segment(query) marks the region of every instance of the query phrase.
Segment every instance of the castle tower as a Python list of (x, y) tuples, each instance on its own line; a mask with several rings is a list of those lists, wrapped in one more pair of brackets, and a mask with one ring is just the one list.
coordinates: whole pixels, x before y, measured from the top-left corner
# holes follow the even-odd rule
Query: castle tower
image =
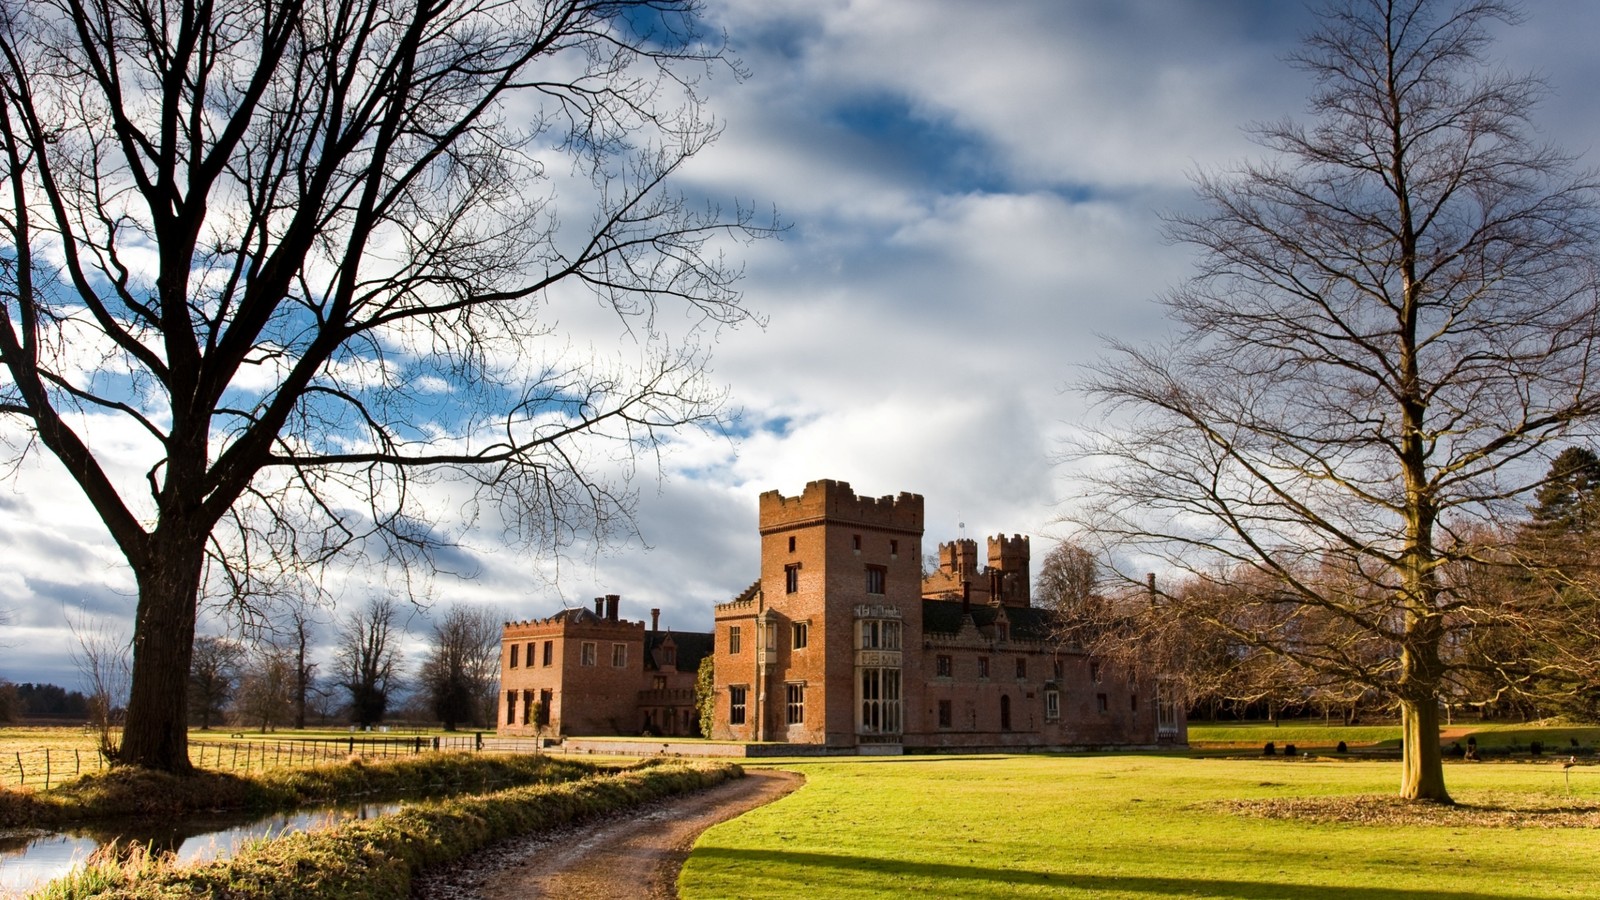
[(1002, 534), (988, 538), (988, 567), (1001, 573), (1002, 603), (1011, 606), (1031, 606), (1030, 551), (1030, 540), (1027, 536), (1015, 535), (1009, 538)]
[(978, 561), (976, 541), (964, 538), (945, 543), (940, 543), (938, 547), (939, 565), (941, 571), (950, 573), (958, 582), (963, 579), (969, 580), (978, 573)]
[(924, 498), (910, 492), (876, 498), (857, 496), (848, 483), (824, 479), (809, 483), (797, 498), (770, 491), (760, 495), (761, 577), (756, 588), (716, 610), (718, 738), (806, 742), (838, 747), (898, 746), (907, 710), (914, 710), (921, 665), (907, 666), (901, 647), (921, 632), (921, 543)]

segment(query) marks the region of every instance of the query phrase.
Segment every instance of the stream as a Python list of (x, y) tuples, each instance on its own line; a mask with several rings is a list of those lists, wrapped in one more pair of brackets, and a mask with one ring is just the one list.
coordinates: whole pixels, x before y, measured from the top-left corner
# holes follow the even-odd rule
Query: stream
[(115, 842), (120, 845), (147, 844), (159, 852), (174, 854), (180, 863), (189, 864), (227, 858), (249, 841), (296, 832), (317, 830), (354, 819), (369, 819), (400, 810), (402, 801), (347, 803), (269, 814), (197, 814), (173, 821), (130, 820), (47, 833), (34, 830), (8, 833), (0, 830), (0, 898), (19, 897), (75, 870), (96, 851)]

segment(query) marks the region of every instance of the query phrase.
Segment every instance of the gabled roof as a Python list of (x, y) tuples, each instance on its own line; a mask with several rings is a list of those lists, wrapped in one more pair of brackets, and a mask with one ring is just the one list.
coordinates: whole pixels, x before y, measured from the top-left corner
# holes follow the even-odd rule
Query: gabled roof
[(648, 633), (646, 639), (645, 665), (647, 670), (658, 670), (659, 666), (655, 662), (654, 651), (670, 636), (676, 649), (676, 669), (681, 672), (693, 672), (698, 670), (701, 660), (714, 652), (714, 635), (710, 633), (668, 631)]
[[(971, 604), (968, 611), (979, 630), (990, 630), (1003, 610), (1005, 619), (1009, 624), (1011, 638), (1017, 640), (1048, 640), (1052, 637), (1054, 615), (1050, 610), (1031, 607), (998, 607), (987, 604)], [(963, 618), (961, 601), (937, 600), (923, 600), (923, 628), (925, 633), (954, 635), (960, 632)]]

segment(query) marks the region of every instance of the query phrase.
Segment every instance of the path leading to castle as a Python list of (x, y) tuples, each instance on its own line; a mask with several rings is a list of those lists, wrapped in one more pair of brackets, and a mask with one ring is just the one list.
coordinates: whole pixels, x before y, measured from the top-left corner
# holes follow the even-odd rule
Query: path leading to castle
[(705, 830), (798, 789), (804, 779), (795, 773), (747, 768), (745, 777), (650, 808), (552, 833), (508, 841), (418, 879), (412, 893), (413, 900), (544, 898), (548, 900), (670, 900), (677, 897), (676, 878), (695, 840)]

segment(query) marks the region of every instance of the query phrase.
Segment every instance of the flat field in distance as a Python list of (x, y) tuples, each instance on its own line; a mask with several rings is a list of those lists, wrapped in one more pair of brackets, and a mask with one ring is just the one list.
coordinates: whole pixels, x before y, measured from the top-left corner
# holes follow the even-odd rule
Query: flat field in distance
[[(1600, 897), (1600, 766), (1573, 769), (1570, 794), (1559, 762), (1448, 764), (1445, 778), (1460, 808), (1430, 807), (1428, 816), (1412, 817), (1404, 804), (1389, 803), (1401, 776), (1396, 762), (1283, 759), (1215, 759), (1149, 755), (911, 757), (782, 763), (808, 779), (798, 792), (703, 834), (679, 879), (684, 900), (733, 897), (820, 900), (893, 896), (939, 898), (1061, 897), (1108, 898), (1208, 897), (1387, 900)], [(1237, 808), (1238, 802), (1280, 809), (1306, 803), (1349, 816), (1265, 818)]]
[[(1401, 731), (1398, 723), (1345, 726), (1322, 724), (1313, 720), (1288, 720), (1277, 726), (1264, 722), (1188, 723), (1189, 744), (1196, 750), (1217, 747), (1260, 747), (1271, 740), (1280, 752), (1286, 743), (1295, 743), (1298, 749), (1330, 749), (1343, 740), (1350, 746), (1398, 747)], [(1581, 747), (1592, 749), (1600, 744), (1600, 726), (1566, 724), (1557, 719), (1543, 722), (1478, 721), (1471, 720), (1441, 726), (1441, 743), (1447, 747), (1453, 740), (1465, 744), (1469, 737), (1474, 737), (1482, 748), (1514, 746), (1525, 748), (1533, 740), (1541, 741), (1546, 754), (1559, 754), (1575, 740)]]

